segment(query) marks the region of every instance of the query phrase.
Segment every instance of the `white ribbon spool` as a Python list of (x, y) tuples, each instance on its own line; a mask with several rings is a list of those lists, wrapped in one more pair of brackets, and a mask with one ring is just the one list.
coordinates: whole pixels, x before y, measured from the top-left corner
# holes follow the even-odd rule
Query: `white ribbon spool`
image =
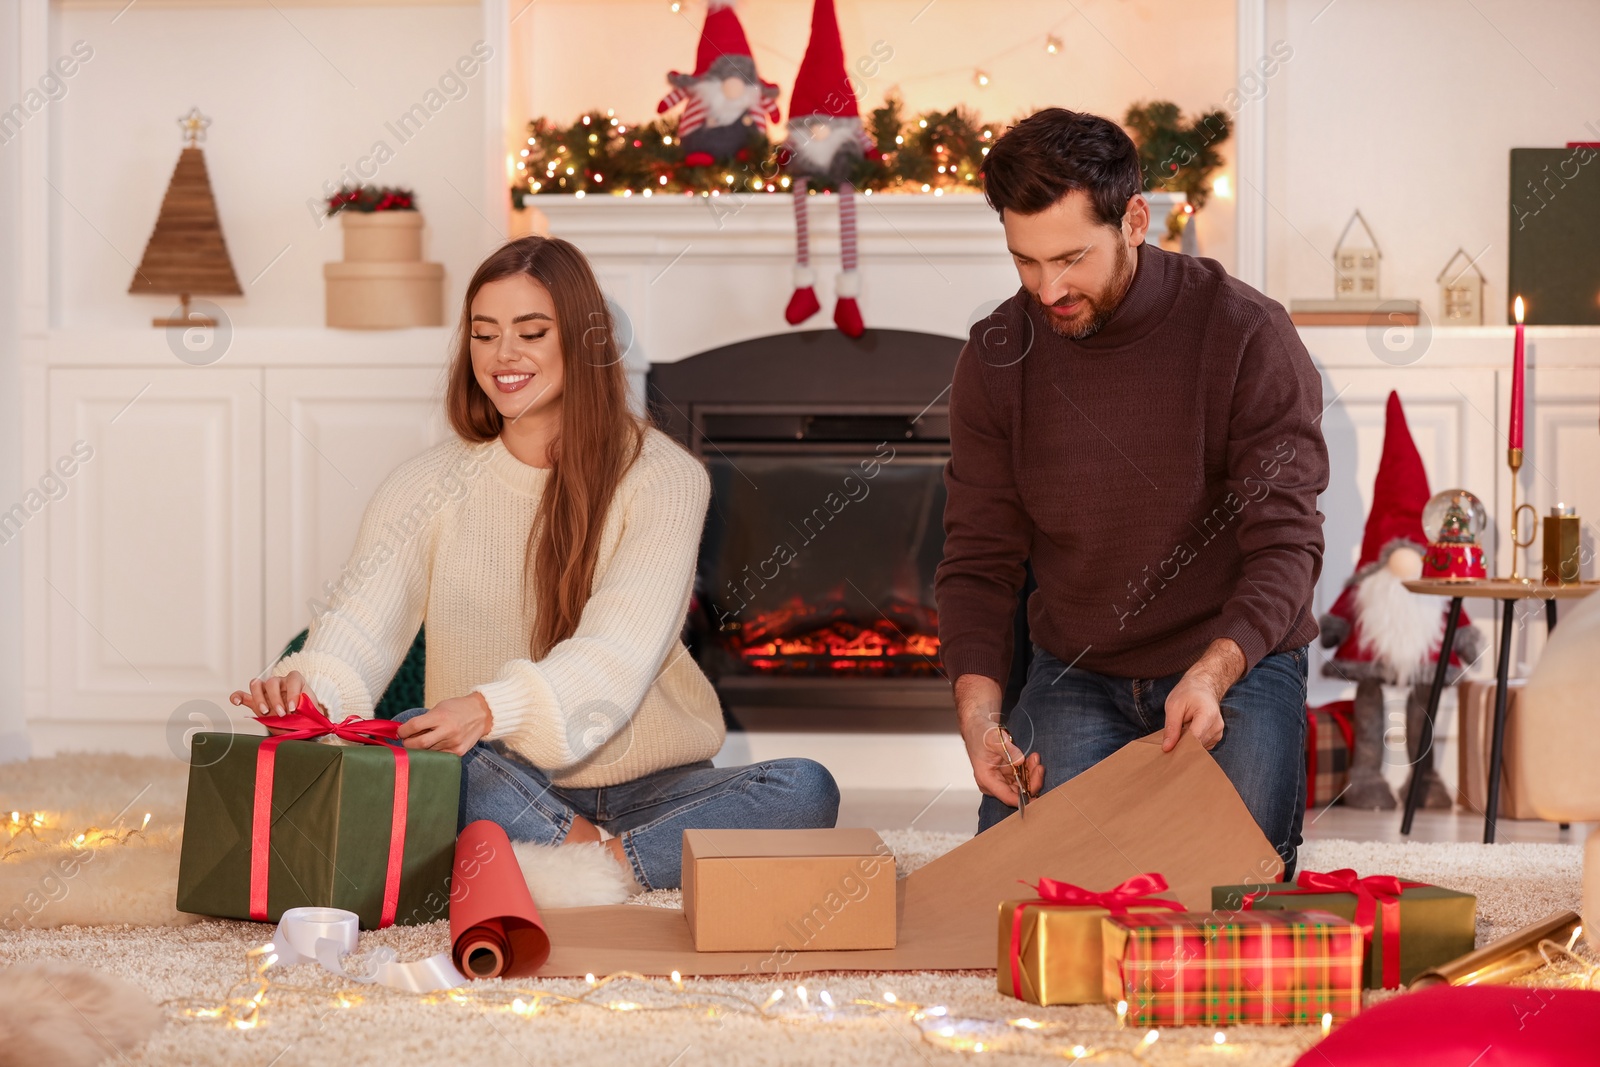
[(314, 961), (336, 975), (361, 984), (377, 984), (416, 993), (423, 993), (452, 988), (468, 981), (456, 968), (448, 951), (404, 964), (396, 962), (396, 953), (392, 948), (378, 947), (365, 952), (359, 973), (346, 970), (342, 957), (356, 952), (359, 939), (359, 922), (357, 914), (342, 909), (319, 907), (290, 908), (282, 915), (273, 939), (276, 965), (288, 966)]

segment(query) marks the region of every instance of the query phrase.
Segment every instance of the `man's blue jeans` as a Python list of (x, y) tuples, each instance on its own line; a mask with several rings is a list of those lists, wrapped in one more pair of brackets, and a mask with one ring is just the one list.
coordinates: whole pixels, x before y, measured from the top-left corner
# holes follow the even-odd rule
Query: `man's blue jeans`
[[(709, 760), (671, 768), (617, 785), (589, 789), (557, 788), (546, 774), (500, 742), (480, 742), (462, 757), (462, 786), (458, 828), (483, 818), (501, 825), (512, 840), (556, 844), (563, 842), (577, 815), (619, 837), (636, 881), (646, 890), (680, 886), (683, 830), (690, 829), (734, 828), (749, 829), (830, 828), (836, 824), (839, 788), (825, 767), (808, 759), (786, 758), (740, 767), (714, 767)], [(400, 722), (420, 714), (426, 709), (414, 708), (395, 716)]]
[[(1305, 715), (1308, 651), (1305, 647), (1265, 656), (1221, 701), (1225, 733), (1211, 752), (1287, 866), (1285, 878), (1292, 877), (1305, 808)], [(1039, 752), (1045, 773), (1044, 789), (1049, 790), (1093, 766), (1128, 743), (1164, 728), (1166, 699), (1183, 674), (1154, 679), (1115, 678), (1069, 666), (1035, 645), (1034, 657), (1017, 703), (1005, 722), (1016, 745), (1025, 752)], [(993, 797), (983, 796), (979, 813), (980, 832), (1016, 811)]]

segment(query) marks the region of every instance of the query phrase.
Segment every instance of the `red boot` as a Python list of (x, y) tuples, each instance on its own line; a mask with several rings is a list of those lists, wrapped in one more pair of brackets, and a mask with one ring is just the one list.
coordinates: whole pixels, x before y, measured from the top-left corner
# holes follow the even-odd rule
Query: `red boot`
[(796, 266), (794, 273), (795, 289), (785, 310), (785, 320), (792, 325), (798, 325), (808, 319), (820, 310), (820, 303), (814, 291), (815, 273), (810, 267)]
[(864, 332), (864, 324), (857, 300), (860, 289), (859, 271), (849, 270), (838, 275), (836, 289), (836, 300), (834, 319), (837, 328), (846, 335), (852, 338), (859, 338)]

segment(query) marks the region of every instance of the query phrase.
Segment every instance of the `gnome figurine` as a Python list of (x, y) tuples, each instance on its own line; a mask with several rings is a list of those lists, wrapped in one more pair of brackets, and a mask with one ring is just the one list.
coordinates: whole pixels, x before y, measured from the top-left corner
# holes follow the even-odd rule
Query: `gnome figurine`
[(833, 0), (815, 0), (810, 39), (796, 78), (789, 107), (788, 137), (779, 154), (782, 167), (792, 178), (797, 244), (794, 291), (784, 313), (787, 322), (797, 326), (821, 309), (814, 290), (815, 274), (810, 265), (807, 215), (809, 179), (824, 179), (837, 184), (840, 216), (841, 272), (837, 279), (834, 321), (840, 330), (854, 339), (865, 331), (857, 300), (860, 290), (858, 269), (855, 190), (848, 177), (861, 158), (880, 159), (876, 143), (863, 126), (856, 97), (847, 74)]
[[(1450, 809), (1453, 801), (1435, 769), (1432, 751), (1420, 752), (1429, 690), (1440, 653), (1446, 610), (1444, 598), (1414, 594), (1401, 583), (1420, 577), (1427, 542), (1420, 515), (1430, 496), (1425, 470), (1408, 428), (1398, 395), (1389, 393), (1384, 443), (1358, 565), (1332, 609), (1320, 619), (1322, 646), (1337, 649), (1322, 670), (1325, 676), (1356, 682), (1354, 740), (1349, 786), (1342, 798), (1345, 806), (1373, 810), (1393, 810), (1397, 800), (1381, 773), (1384, 738), (1384, 684), (1409, 686), (1405, 731), (1413, 773), (1424, 774), (1424, 807)], [(1450, 655), (1446, 682), (1455, 682), (1480, 652), (1483, 640), (1463, 611)]]
[(658, 103), (657, 112), (663, 113), (680, 103), (687, 102), (679, 122), (678, 134), (686, 166), (708, 166), (741, 158), (752, 128), (764, 131), (781, 116), (775, 101), (780, 87), (761, 80), (741, 25), (730, 0), (710, 0), (698, 48), (695, 71), (690, 75), (673, 71), (666, 76), (673, 89)]

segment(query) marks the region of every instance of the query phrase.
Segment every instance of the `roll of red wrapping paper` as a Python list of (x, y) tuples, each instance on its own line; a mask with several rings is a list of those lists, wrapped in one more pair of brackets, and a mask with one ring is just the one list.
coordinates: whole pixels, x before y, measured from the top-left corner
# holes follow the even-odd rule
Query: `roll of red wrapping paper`
[(532, 976), (550, 955), (550, 943), (506, 833), (500, 826), (485, 819), (470, 824), (458, 835), (451, 892), (450, 923), (452, 958), (458, 970), (469, 978)]

